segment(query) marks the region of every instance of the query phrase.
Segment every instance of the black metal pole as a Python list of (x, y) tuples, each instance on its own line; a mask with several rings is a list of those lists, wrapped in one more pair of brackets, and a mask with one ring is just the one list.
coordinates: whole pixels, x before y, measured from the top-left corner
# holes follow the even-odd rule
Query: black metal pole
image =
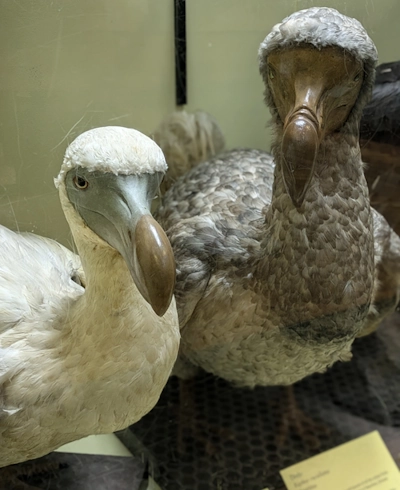
[(186, 47), (186, 0), (174, 0), (175, 35), (175, 68), (176, 104), (179, 105), (185, 105), (187, 102), (187, 70)]

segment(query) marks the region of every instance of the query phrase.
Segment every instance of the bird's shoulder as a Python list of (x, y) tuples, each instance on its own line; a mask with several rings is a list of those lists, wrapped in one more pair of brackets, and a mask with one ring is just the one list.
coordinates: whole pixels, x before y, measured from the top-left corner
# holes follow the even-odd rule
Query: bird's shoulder
[(178, 180), (165, 195), (156, 214), (157, 219), (163, 227), (172, 243), (175, 254), (202, 259), (215, 258), (219, 255), (229, 260), (236, 255), (242, 256), (249, 249), (256, 247), (261, 238), (261, 225), (264, 220), (263, 211), (271, 202), (274, 163), (271, 155), (260, 150), (238, 149), (221, 155), (199, 165)]
[(231, 208), (229, 203), (237, 202), (237, 212), (248, 207), (262, 207), (270, 202), (273, 180), (274, 162), (272, 156), (266, 152), (254, 149), (236, 149), (220, 155), (201, 163), (179, 178), (164, 196), (160, 206), (156, 213), (157, 218), (167, 225), (178, 219), (188, 218), (202, 213), (213, 212), (228, 214)]
[(173, 248), (176, 262), (177, 280), (175, 292), (182, 325), (205, 290), (211, 277), (219, 271), (228, 274), (236, 270), (245, 268), (248, 260), (257, 255), (262, 238), (262, 226), (264, 222), (264, 210), (271, 202), (274, 165), (271, 155), (263, 151), (248, 149), (237, 149), (216, 157), (197, 166), (178, 180), (165, 195), (155, 216), (165, 230)]

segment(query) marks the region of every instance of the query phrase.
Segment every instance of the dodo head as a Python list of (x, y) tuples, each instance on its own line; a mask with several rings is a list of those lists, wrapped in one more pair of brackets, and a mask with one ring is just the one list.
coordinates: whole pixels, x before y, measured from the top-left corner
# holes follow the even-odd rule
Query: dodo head
[(282, 128), (282, 168), (285, 184), (294, 204), (300, 206), (310, 182), (321, 141), (331, 133), (346, 132), (358, 137), (358, 129), (363, 107), (370, 98), (374, 81), (374, 69), (377, 58), (376, 48), (363, 27), (357, 20), (344, 16), (334, 9), (316, 7), (294, 13), (275, 26), (270, 33), (261, 44), (259, 51), (260, 72), (264, 80), (266, 101), (278, 126)]
[(78, 136), (67, 148), (62, 168), (55, 182), (61, 194), (65, 196), (86, 227), (96, 235), (95, 239), (114, 248), (124, 259), (140, 293), (158, 315), (162, 316), (168, 308), (171, 301), (175, 282), (175, 264), (172, 249), (164, 232), (151, 215), (150, 208), (167, 167), (162, 151), (150, 138), (133, 129), (112, 126), (93, 129)]

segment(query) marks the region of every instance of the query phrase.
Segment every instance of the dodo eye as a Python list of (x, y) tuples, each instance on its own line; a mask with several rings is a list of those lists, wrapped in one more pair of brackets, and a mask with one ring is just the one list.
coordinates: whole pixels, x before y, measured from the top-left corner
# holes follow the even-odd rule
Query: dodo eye
[(359, 81), (361, 76), (360, 72), (358, 73), (357, 73), (353, 80), (355, 82)]
[(89, 185), (88, 181), (81, 177), (77, 176), (76, 175), (73, 179), (73, 182), (76, 188), (82, 190), (83, 190), (87, 189)]

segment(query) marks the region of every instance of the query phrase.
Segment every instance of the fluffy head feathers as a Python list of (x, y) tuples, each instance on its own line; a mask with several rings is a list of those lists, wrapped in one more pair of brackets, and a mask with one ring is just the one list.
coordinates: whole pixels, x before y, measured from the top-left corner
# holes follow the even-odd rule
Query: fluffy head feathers
[(67, 172), (73, 168), (78, 166), (94, 171), (109, 172), (115, 174), (135, 174), (161, 172), (167, 171), (167, 165), (162, 151), (154, 141), (137, 130), (115, 126), (109, 126), (92, 129), (81, 134), (67, 148), (61, 170), (55, 181), (56, 188), (63, 181)]

